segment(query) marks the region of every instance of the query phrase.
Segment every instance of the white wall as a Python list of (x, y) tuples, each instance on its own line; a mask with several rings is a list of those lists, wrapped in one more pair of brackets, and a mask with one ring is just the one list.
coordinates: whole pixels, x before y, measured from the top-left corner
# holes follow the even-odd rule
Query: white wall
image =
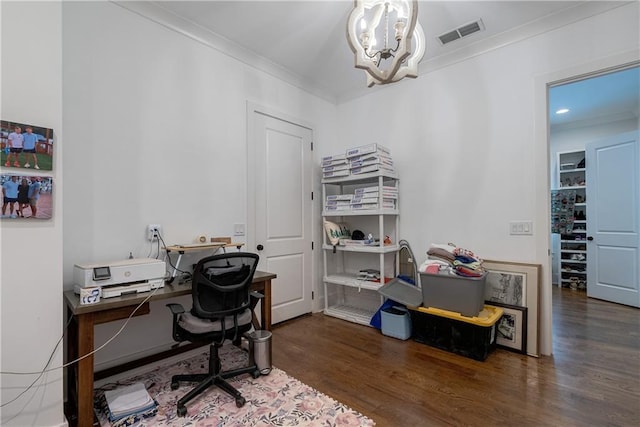
[[(53, 205), (53, 219), (38, 221), (2, 221), (0, 228), (1, 253), (0, 275), (1, 371), (26, 372), (38, 372), (44, 368), (63, 333), (62, 270), (62, 160), (63, 138), (62, 130), (61, 43), (61, 4), (57, 2), (2, 2), (1, 6), (1, 115), (2, 119), (39, 125), (53, 129), (55, 149), (52, 172), (45, 174), (54, 178)], [(2, 404), (0, 424), (4, 426), (42, 426), (67, 425), (63, 413), (63, 390), (62, 369), (57, 369), (43, 375), (31, 389), (12, 403), (6, 404), (21, 393), (36, 379), (37, 375), (0, 375)], [(61, 345), (53, 355), (49, 368), (61, 367), (63, 361)], [(3, 173), (16, 172), (3, 169)]]
[[(234, 223), (247, 223), (247, 158), (246, 105), (248, 100), (313, 125), (316, 146), (335, 139), (335, 106), (216, 51), (205, 45), (170, 30), (112, 3), (100, 2), (68, 2), (63, 5), (63, 55), (65, 150), (64, 285), (69, 290), (72, 286), (72, 270), (75, 263), (106, 261), (126, 258), (131, 251), (135, 257), (147, 256), (151, 247), (144, 237), (147, 224), (161, 223), (167, 245), (191, 242), (199, 235), (232, 236)], [(168, 348), (174, 343), (170, 335), (170, 313), (162, 301), (151, 305), (151, 315), (132, 319), (124, 334), (95, 356), (97, 369)], [(96, 345), (101, 344), (122, 326), (119, 321), (97, 327)], [(322, 230), (317, 220), (316, 234)]]
[[(611, 11), (438, 70), (424, 74), (414, 81), (406, 80), (338, 107), (340, 138), (331, 145), (322, 147), (323, 155), (339, 152), (344, 145), (379, 142), (390, 148), (400, 176), (401, 237), (409, 241), (419, 261), (424, 260), (429, 244), (452, 242), (475, 251), (483, 258), (543, 264), (541, 295), (541, 350), (545, 355), (551, 353), (551, 313), (549, 245), (548, 147), (546, 141), (546, 112), (540, 117), (546, 98), (546, 86), (539, 81), (548, 76), (632, 49), (637, 60), (639, 43), (638, 2)], [(510, 236), (508, 223), (513, 220), (533, 220), (534, 236)]]
[(557, 153), (566, 151), (581, 150), (585, 149), (586, 144), (592, 142), (620, 134), (636, 130), (640, 127), (638, 119), (628, 119), (617, 120), (585, 126), (563, 128), (556, 130), (551, 129), (550, 138), (550, 170), (551, 188), (558, 188), (557, 157)]

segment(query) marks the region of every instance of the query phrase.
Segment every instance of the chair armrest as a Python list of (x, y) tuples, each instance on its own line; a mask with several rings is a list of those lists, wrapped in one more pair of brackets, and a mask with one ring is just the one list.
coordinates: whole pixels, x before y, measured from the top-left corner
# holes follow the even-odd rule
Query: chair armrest
[(185, 311), (182, 305), (181, 304), (173, 303), (168, 303), (170, 304), (166, 304), (166, 305), (171, 311), (174, 315), (176, 315), (184, 313)]
[(254, 291), (250, 291), (249, 296), (250, 294), (250, 308), (252, 312), (256, 309), (255, 308), (260, 300), (264, 299), (264, 295), (258, 292)]
[(170, 303), (165, 305), (171, 310), (173, 318), (172, 325), (172, 336), (174, 340), (178, 343), (184, 341), (179, 332), (177, 327), (178, 325), (179, 316), (185, 312), (184, 307), (180, 304), (174, 303)]
[(264, 297), (264, 295), (260, 293), (255, 291), (251, 291), (250, 293), (250, 297), (253, 298), (260, 300), (258, 299), (263, 299)]

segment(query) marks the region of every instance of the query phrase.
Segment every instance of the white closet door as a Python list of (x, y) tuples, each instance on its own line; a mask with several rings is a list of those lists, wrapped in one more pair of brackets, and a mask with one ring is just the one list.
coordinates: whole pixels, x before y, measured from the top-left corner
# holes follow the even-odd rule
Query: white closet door
[(640, 308), (640, 222), (638, 212), (640, 208), (640, 155), (637, 131), (586, 144), (587, 194), (587, 257), (588, 281), (587, 296)]

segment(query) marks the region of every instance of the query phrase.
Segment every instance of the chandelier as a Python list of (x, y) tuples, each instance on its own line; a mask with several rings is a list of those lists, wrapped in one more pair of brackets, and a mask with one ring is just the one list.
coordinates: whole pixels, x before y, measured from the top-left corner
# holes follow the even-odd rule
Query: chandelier
[(382, 85), (398, 81), (405, 77), (415, 78), (418, 74), (418, 64), (424, 55), (425, 49), (424, 33), (421, 26), (417, 21), (418, 4), (417, 0), (354, 0), (354, 7), (349, 16), (347, 24), (347, 38), (349, 45), (355, 56), (355, 67), (366, 71), (368, 87), (378, 84)]

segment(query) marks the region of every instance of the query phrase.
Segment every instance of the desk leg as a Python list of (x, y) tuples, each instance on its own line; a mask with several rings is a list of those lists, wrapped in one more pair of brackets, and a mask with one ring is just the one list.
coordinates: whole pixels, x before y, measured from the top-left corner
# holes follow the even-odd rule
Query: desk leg
[[(73, 312), (69, 309), (67, 309), (67, 322), (71, 318), (67, 333), (67, 341), (68, 345), (67, 352), (67, 359), (65, 360), (65, 364), (78, 358), (78, 326), (77, 319), (73, 317)], [(69, 408), (77, 412), (77, 391), (76, 386), (77, 384), (76, 365), (71, 365), (66, 368), (67, 377), (66, 388), (66, 395), (68, 402), (72, 402), (74, 403), (69, 405)], [(75, 413), (69, 414), (70, 417), (74, 417), (78, 414), (74, 412)]]
[[(94, 418), (93, 401), (94, 379), (94, 356), (90, 355), (78, 362), (77, 373), (77, 396), (78, 418), (78, 427), (89, 427), (93, 425)], [(78, 326), (78, 335), (77, 339), (78, 355), (82, 356), (91, 352), (94, 350), (94, 321), (92, 313), (77, 316)]]
[(264, 280), (264, 298), (260, 301), (262, 301), (261, 308), (261, 324), (264, 330), (271, 331), (271, 326), (272, 316), (271, 309), (272, 305), (271, 284), (271, 280)]

